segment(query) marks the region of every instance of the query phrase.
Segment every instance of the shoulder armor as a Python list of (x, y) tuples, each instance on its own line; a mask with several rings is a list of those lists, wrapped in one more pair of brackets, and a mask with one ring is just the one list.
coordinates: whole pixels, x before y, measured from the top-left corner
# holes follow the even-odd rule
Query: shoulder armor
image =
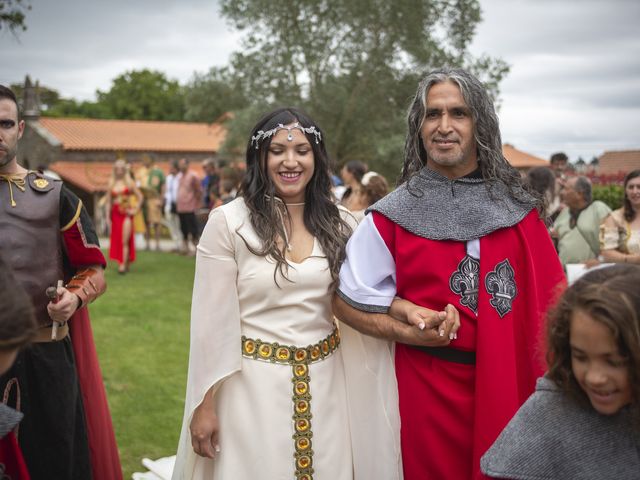
[(36, 191), (43, 193), (49, 192), (55, 188), (55, 182), (61, 183), (61, 181), (44, 175), (39, 172), (35, 171), (29, 171), (27, 175), (28, 182), (31, 188)]

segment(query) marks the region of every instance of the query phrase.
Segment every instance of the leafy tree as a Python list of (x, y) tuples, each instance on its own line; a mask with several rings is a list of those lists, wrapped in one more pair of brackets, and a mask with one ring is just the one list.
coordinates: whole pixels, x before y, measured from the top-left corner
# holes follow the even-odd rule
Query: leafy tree
[(239, 110), (249, 105), (243, 91), (235, 85), (235, 80), (229, 69), (212, 67), (206, 74), (195, 73), (192, 80), (184, 87), (185, 121), (212, 122), (227, 112)]
[(25, 22), (26, 15), (25, 11), (31, 10), (31, 6), (23, 0), (0, 0), (0, 32), (3, 28), (7, 28), (15, 35), (17, 30), (25, 31), (27, 28)]
[[(39, 86), (38, 91), (42, 114), (47, 116), (116, 119), (182, 121), (184, 116), (184, 103), (183, 90), (177, 81), (168, 80), (162, 72), (143, 70), (126, 72), (113, 80), (110, 88), (107, 92), (97, 91), (97, 102), (61, 98), (58, 92), (47, 87)], [(17, 96), (21, 99), (23, 91), (23, 84), (11, 85)]]
[(67, 117), (90, 118), (97, 118), (104, 119), (113, 118), (113, 116), (106, 106), (100, 103), (85, 101), (80, 102), (73, 99), (61, 99), (41, 112), (43, 115), (53, 117)]
[[(62, 100), (58, 91), (42, 85), (36, 85), (41, 110), (46, 111), (50, 108), (56, 105)], [(15, 84), (11, 84), (10, 87), (19, 99), (23, 99), (24, 89), (24, 83)]]
[[(405, 112), (419, 80), (428, 69), (445, 64), (467, 67), (485, 81), (496, 96), (499, 82), (509, 69), (503, 61), (486, 56), (472, 58), (467, 51), (481, 17), (479, 2), (475, 0), (400, 0), (393, 2), (382, 0), (282, 0), (275, 9), (269, 0), (221, 0), (221, 12), (235, 28), (246, 32), (242, 50), (232, 55), (230, 71), (251, 104), (295, 104), (309, 111), (325, 131), (330, 154), (341, 162), (356, 158), (369, 163), (371, 167), (392, 178), (397, 175), (401, 162)], [(229, 136), (227, 142), (235, 141)]]
[[(42, 116), (57, 117), (103, 118), (113, 118), (110, 112), (103, 104), (87, 101), (80, 102), (74, 99), (68, 99), (62, 98), (57, 90), (38, 84), (37, 89), (38, 98), (40, 102), (40, 108)], [(11, 84), (10, 86), (18, 98), (21, 104), (24, 92), (24, 85), (20, 83), (18, 84)]]
[(104, 107), (111, 118), (139, 120), (152, 120), (179, 121), (183, 119), (184, 108), (183, 99), (183, 91), (177, 81), (168, 80), (163, 72), (145, 69), (126, 72), (113, 80), (110, 90), (105, 92), (97, 91), (97, 103)]

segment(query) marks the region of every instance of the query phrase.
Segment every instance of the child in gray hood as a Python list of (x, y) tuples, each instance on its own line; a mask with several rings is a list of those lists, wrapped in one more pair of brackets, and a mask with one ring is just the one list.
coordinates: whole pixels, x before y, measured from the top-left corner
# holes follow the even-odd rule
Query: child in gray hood
[(640, 479), (640, 288), (640, 266), (617, 265), (590, 271), (566, 290), (555, 308), (549, 315), (547, 330), (547, 374), (538, 380), (535, 392), (521, 408), (481, 460), (482, 472), (492, 478), (527, 480), (562, 479)]

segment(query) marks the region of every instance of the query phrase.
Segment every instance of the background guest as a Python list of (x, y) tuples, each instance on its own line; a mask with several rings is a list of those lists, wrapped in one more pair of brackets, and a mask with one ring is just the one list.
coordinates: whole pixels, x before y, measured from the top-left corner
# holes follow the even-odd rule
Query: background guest
[[(108, 187), (107, 200), (107, 210), (110, 215), (110, 240), (109, 257), (119, 263), (118, 272), (124, 275), (129, 269), (130, 263), (134, 262), (136, 257), (133, 223), (133, 218), (139, 212), (143, 202), (143, 195), (136, 185), (127, 168), (125, 160), (119, 159), (114, 164)], [(136, 199), (135, 204), (131, 200), (132, 196)]]
[(557, 243), (558, 252), (562, 265), (582, 263), (589, 261), (597, 261), (600, 251), (599, 233), (602, 220), (608, 216), (611, 210), (607, 205), (600, 201), (593, 201), (591, 183), (588, 178), (581, 176), (568, 178), (560, 192), (561, 197), (567, 208), (560, 213), (553, 224), (553, 236), (557, 236)]
[[(202, 189), (200, 180), (196, 174), (189, 169), (189, 161), (185, 158), (181, 158), (178, 163), (178, 168), (181, 174), (178, 181), (177, 202), (177, 212), (179, 217), (183, 240), (182, 254), (194, 255), (200, 234), (200, 229), (197, 222), (196, 213), (201, 206), (202, 202)], [(189, 243), (193, 245), (193, 250), (190, 250)]]
[(601, 231), (601, 254), (604, 261), (615, 263), (631, 263), (640, 264), (640, 217), (638, 213), (640, 209), (640, 170), (634, 170), (625, 177), (624, 184), (624, 198), (623, 207), (614, 211), (604, 220)]
[(369, 168), (365, 163), (357, 160), (353, 160), (346, 163), (341, 170), (340, 174), (346, 188), (341, 198), (340, 203), (350, 211), (355, 204), (357, 195), (360, 191), (362, 178)]

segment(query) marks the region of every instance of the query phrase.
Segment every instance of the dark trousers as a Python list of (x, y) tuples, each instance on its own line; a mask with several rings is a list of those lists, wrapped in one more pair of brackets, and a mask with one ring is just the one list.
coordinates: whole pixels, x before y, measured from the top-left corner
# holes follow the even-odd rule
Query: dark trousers
[(19, 425), (18, 439), (32, 480), (90, 480), (92, 476), (89, 451), (83, 405), (77, 378), (71, 341), (68, 337), (59, 342), (32, 344), (20, 353), (12, 369), (0, 378), (0, 392), (7, 396), (7, 404), (23, 412), (25, 416)]
[(186, 213), (178, 213), (180, 224), (182, 234), (185, 241), (189, 238), (190, 234), (195, 242), (199, 237), (199, 230), (195, 214), (194, 212), (190, 212)]

